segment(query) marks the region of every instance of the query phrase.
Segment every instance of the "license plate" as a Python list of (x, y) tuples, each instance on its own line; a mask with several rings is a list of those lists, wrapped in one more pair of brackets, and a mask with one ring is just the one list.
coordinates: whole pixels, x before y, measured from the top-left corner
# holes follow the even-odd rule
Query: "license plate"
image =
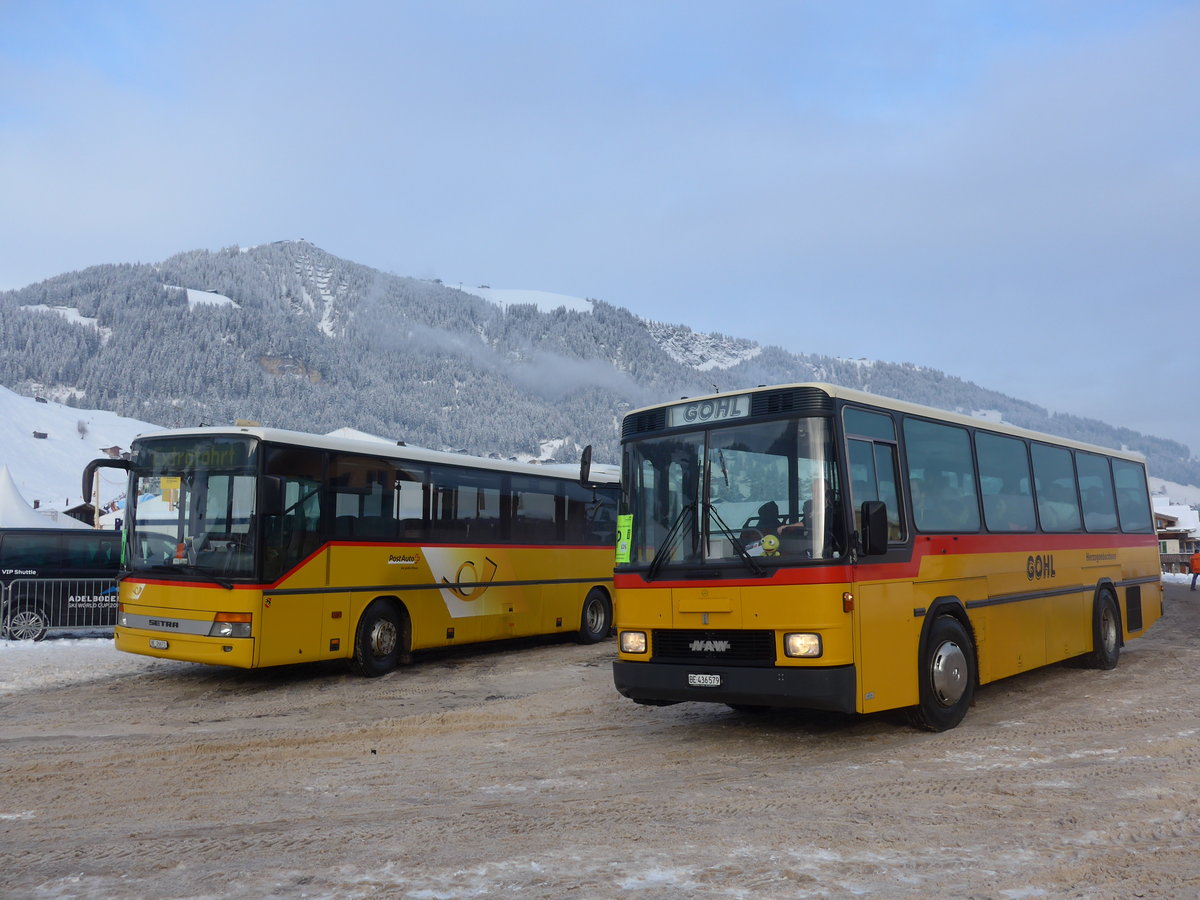
[(721, 686), (721, 676), (717, 674), (706, 674), (688, 673), (688, 686)]
[(168, 649), (168, 641), (159, 639), (151, 639), (149, 642), (149, 646), (153, 649), (165, 650)]

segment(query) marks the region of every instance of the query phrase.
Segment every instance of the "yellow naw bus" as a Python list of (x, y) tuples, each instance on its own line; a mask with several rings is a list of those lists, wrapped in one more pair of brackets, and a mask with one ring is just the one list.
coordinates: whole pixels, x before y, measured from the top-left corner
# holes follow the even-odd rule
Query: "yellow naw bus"
[(142, 435), (132, 444), (130, 460), (95, 459), (84, 472), (85, 495), (98, 466), (129, 469), (124, 572), (120, 584), (115, 641), (119, 650), (159, 657), (248, 668), (344, 658), (365, 676), (382, 675), (421, 649), (532, 635), (567, 634), (588, 643), (609, 635), (612, 615), (611, 585), (617, 480), (615, 470), (586, 477), (563, 466), (534, 466), (370, 441), (318, 436), (259, 427), (203, 428)]
[(1142, 457), (823, 384), (795, 384), (685, 400), (630, 412), (623, 421), (622, 509), (619, 517), (615, 593), (619, 653), (613, 675), (619, 692), (641, 703), (720, 702), (739, 708), (790, 706), (865, 713), (908, 707), (916, 724), (935, 731), (961, 722), (978, 685), (1072, 657), (1104, 669), (1116, 666), (1123, 641), (1140, 635), (1161, 616), (1163, 586)]

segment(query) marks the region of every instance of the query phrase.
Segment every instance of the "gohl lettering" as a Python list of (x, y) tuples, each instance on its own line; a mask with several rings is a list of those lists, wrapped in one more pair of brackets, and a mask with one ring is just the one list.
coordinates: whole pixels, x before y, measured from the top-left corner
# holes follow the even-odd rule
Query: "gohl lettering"
[(1052, 554), (1030, 555), (1027, 560), (1027, 579), (1032, 581), (1056, 577), (1054, 559)]

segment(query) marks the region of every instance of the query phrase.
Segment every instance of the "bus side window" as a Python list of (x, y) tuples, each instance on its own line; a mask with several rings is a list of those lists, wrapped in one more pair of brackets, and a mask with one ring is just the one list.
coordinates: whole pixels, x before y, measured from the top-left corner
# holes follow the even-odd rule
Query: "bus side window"
[(1108, 459), (1099, 455), (1076, 451), (1075, 457), (1083, 503), (1083, 512), (1084, 524), (1088, 531), (1111, 531), (1117, 528), (1117, 514), (1111, 474)]
[(979, 530), (980, 520), (974, 465), (968, 432), (962, 427), (906, 418), (904, 426), (915, 527), (922, 532), (975, 532)]
[(429, 486), (427, 474), (424, 468), (411, 467), (397, 468), (394, 496), (395, 504), (393, 515), (397, 522), (399, 540), (406, 541), (420, 541), (424, 539), (427, 531), (427, 499)]
[(378, 458), (335, 455), (330, 462), (328, 478), (329, 502), (333, 511), (333, 535), (334, 539), (385, 540), (395, 539), (396, 525), (393, 517), (394, 503), (393, 494), (396, 482), (396, 475), (392, 462)]
[(1053, 447), (1035, 443), (1032, 447), (1032, 456), (1038, 514), (1043, 530), (1049, 532), (1070, 532), (1079, 530), (1081, 524), (1076, 482), (1071, 451), (1061, 447)]
[(903, 541), (905, 532), (899, 497), (900, 471), (894, 421), (891, 417), (879, 412), (848, 407), (843, 414), (846, 432), (863, 436), (848, 440), (851, 472), (851, 498), (856, 532), (862, 532), (862, 503), (869, 500), (879, 500), (885, 504), (888, 523), (888, 541)]
[(1121, 530), (1127, 533), (1149, 533), (1153, 531), (1153, 525), (1147, 499), (1148, 494), (1145, 470), (1141, 464), (1130, 461), (1114, 459), (1112, 465)]
[(540, 544), (551, 543), (559, 539), (560, 508), (556, 501), (555, 485), (542, 480), (517, 476), (511, 480), (515, 503), (515, 515), (512, 532), (513, 540), (519, 543)]
[(1025, 442), (1016, 438), (991, 434), (981, 431), (976, 434), (976, 453), (983, 497), (985, 524), (991, 532), (1031, 532), (1036, 530), (1028, 455)]

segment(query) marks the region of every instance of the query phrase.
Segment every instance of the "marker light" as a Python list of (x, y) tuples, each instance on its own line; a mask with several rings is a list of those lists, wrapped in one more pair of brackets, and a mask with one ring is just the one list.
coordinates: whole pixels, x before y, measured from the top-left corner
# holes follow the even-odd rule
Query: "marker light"
[(620, 633), (619, 643), (621, 652), (633, 654), (642, 654), (647, 652), (648, 645), (647, 640), (646, 633), (639, 631), (625, 631)]
[(822, 656), (822, 642), (820, 634), (814, 633), (789, 633), (784, 635), (783, 642), (785, 655), (794, 658), (813, 658)]

